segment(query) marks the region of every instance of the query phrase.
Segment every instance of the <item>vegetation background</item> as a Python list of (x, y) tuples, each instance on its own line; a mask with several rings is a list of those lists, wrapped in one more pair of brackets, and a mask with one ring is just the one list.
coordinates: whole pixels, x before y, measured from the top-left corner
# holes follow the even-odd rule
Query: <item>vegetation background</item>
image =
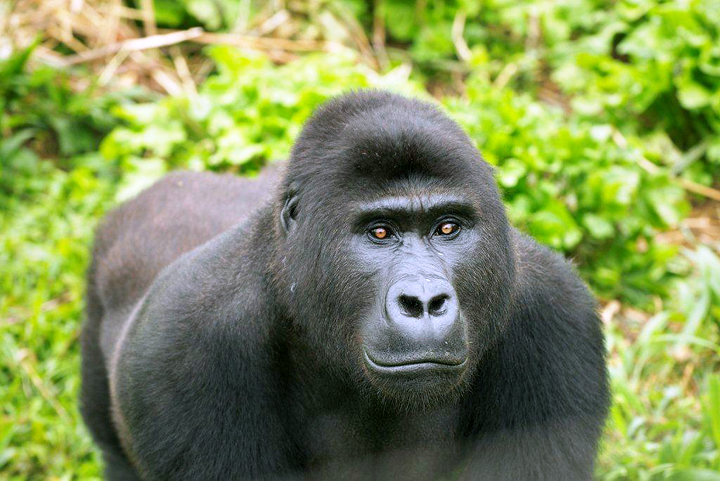
[(84, 276), (94, 227), (102, 214), (170, 170), (180, 168), (252, 175), (265, 163), (284, 158), (304, 119), (325, 99), (353, 88), (382, 87), (435, 100), (464, 127), (496, 170), (511, 219), (521, 229), (572, 259), (597, 296), (607, 336), (613, 400), (596, 472), (600, 480), (720, 480), (720, 110), (720, 3), (716, 0), (265, 0), (5, 0), (0, 6), (0, 479), (91, 479), (101, 477), (101, 462), (78, 415), (79, 359), (78, 335), (83, 317)]

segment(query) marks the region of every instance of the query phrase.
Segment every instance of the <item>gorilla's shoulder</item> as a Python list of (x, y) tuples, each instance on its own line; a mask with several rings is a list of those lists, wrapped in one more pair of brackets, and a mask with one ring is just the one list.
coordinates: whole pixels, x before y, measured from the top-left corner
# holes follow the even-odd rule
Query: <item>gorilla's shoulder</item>
[[(182, 255), (159, 274), (141, 305), (129, 331), (134, 338), (137, 361), (141, 363), (144, 356), (165, 352), (175, 352), (178, 356), (189, 355), (204, 359), (222, 356), (233, 350), (248, 356), (262, 348), (273, 326), (270, 322), (262, 321), (273, 318), (274, 304), (267, 302), (270, 282), (261, 270), (249, 268), (260, 254), (248, 251), (247, 226), (239, 225)], [(168, 369), (182, 369), (174, 365), (177, 361), (175, 356), (159, 356), (158, 364), (162, 364)], [(158, 369), (156, 373), (164, 373), (163, 369)]]
[(530, 237), (512, 228), (511, 237), (516, 259), (516, 284), (515, 295), (525, 309), (530, 309), (534, 311), (543, 307), (552, 307), (551, 313), (562, 314), (569, 310), (569, 317), (574, 318), (583, 317), (577, 315), (584, 314), (594, 318), (596, 305), (593, 297), (585, 284), (579, 277), (575, 269), (569, 261), (559, 254), (540, 244)]
[(537, 355), (537, 361), (541, 364), (564, 365), (567, 371), (600, 368), (605, 354), (601, 322), (597, 312), (596, 301), (569, 261), (563, 257), (513, 229), (512, 240), (516, 257), (516, 278), (513, 301), (510, 313), (511, 318), (508, 335), (517, 344), (521, 338), (529, 340)]
[(561, 256), (513, 229), (512, 238), (517, 260), (516, 284), (508, 328), (498, 350), (506, 367), (500, 372), (508, 372), (519, 368), (516, 389), (527, 389), (539, 397), (544, 392), (546, 405), (539, 401), (538, 409), (571, 413), (605, 412), (607, 402), (607, 383), (605, 373), (605, 348), (601, 325), (594, 298), (571, 264)]

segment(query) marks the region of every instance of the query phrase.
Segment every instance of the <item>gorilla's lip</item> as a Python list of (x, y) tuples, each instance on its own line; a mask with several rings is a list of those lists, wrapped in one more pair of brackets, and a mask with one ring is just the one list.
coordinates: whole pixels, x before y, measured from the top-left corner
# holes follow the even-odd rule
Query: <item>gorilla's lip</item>
[(436, 371), (441, 370), (462, 370), (467, 362), (467, 356), (460, 360), (439, 358), (434, 356), (426, 356), (417, 358), (413, 358), (391, 363), (374, 359), (365, 348), (363, 350), (365, 361), (373, 370), (383, 373), (393, 373), (414, 372), (426, 370)]

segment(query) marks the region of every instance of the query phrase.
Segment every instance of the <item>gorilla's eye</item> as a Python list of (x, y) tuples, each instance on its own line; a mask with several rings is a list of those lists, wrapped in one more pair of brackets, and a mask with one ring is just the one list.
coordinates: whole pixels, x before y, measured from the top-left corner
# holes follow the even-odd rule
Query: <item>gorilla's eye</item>
[(459, 231), (460, 227), (457, 223), (451, 222), (442, 222), (438, 227), (436, 231), (436, 235), (445, 236), (449, 236), (454, 234)]
[(372, 229), (371, 228), (370, 234), (373, 238), (381, 240), (386, 239), (390, 234), (390, 232), (388, 228), (381, 226), (379, 226)]

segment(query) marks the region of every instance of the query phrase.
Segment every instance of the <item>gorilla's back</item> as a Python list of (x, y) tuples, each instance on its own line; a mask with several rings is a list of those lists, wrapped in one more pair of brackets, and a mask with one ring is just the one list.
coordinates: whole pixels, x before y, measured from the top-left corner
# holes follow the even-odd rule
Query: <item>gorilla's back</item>
[(167, 175), (135, 198), (123, 204), (107, 215), (97, 232), (94, 250), (94, 263), (89, 270), (89, 322), (102, 323), (99, 334), (106, 360), (114, 348), (120, 328), (159, 273), (182, 254), (191, 250), (246, 219), (258, 206), (266, 202), (274, 191), (279, 168), (271, 167), (262, 172), (257, 178), (242, 178), (231, 175), (191, 172), (177, 172)]
[[(92, 263), (88, 272), (86, 319), (81, 337), (83, 382), (81, 388), (81, 411), (97, 443), (103, 448), (107, 459), (124, 456), (111, 414), (111, 405), (108, 381), (109, 361), (113, 355), (124, 324), (128, 322), (134, 309), (159, 273), (182, 254), (195, 248), (246, 219), (273, 195), (280, 168), (273, 166), (264, 170), (259, 177), (252, 179), (206, 173), (178, 172), (168, 175), (133, 199), (121, 205), (107, 215), (97, 230)], [(128, 479), (135, 479), (133, 472), (127, 472)]]

